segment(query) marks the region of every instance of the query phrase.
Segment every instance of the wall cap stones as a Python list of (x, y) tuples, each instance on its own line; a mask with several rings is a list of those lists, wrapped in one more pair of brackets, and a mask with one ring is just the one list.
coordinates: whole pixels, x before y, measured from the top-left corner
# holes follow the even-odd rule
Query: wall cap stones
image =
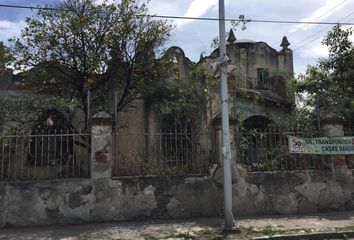
[(344, 119), (339, 116), (339, 115), (332, 113), (328, 113), (324, 115), (320, 121), (321, 125), (331, 125), (329, 124), (338, 125), (343, 125), (345, 123)]
[(111, 125), (113, 122), (113, 120), (111, 116), (107, 113), (103, 111), (97, 113), (91, 117), (91, 124), (94, 125)]

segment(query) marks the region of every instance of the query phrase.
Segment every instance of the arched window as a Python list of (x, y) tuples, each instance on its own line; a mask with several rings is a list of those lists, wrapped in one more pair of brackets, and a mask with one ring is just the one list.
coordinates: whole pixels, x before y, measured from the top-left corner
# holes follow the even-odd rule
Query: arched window
[(241, 125), (241, 131), (246, 132), (255, 131), (262, 132), (267, 131), (265, 130), (269, 128), (271, 122), (267, 117), (261, 116), (252, 116), (246, 119), (245, 119)]
[(243, 121), (240, 128), (238, 139), (239, 157), (239, 161), (244, 164), (250, 166), (255, 166), (260, 164), (263, 162), (268, 162), (268, 158), (271, 152), (277, 145), (279, 136), (275, 134), (274, 130), (275, 129), (271, 130), (274, 125), (271, 120), (266, 117), (262, 116), (251, 116)]

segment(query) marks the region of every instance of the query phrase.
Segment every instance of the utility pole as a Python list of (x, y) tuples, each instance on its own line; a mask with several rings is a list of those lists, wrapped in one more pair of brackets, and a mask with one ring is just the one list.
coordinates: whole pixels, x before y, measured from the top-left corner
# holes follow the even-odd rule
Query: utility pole
[(231, 166), (230, 138), (229, 131), (229, 119), (228, 98), (227, 75), (228, 66), (227, 59), (226, 51), (225, 16), (225, 7), (224, 0), (219, 0), (219, 21), (220, 57), (221, 64), (219, 65), (220, 69), (221, 91), (221, 107), (222, 129), (222, 161), (224, 177), (223, 181), (224, 195), (224, 204), (225, 226), (225, 230), (232, 230), (234, 227), (234, 219), (232, 211), (232, 189)]
[(91, 99), (91, 97), (90, 90), (87, 90), (87, 94), (86, 99), (87, 103), (86, 103), (87, 108), (86, 129), (85, 129), (87, 132), (90, 127), (90, 109), (91, 103), (90, 105)]

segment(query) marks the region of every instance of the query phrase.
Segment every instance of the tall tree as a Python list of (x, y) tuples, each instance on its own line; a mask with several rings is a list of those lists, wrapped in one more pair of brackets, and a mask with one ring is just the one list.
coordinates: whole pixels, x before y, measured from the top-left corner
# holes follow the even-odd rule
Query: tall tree
[(310, 94), (309, 95), (306, 101), (308, 106), (319, 107), (320, 111), (323, 113), (328, 111), (337, 113), (345, 118), (348, 127), (353, 129), (354, 123), (354, 67), (354, 49), (353, 42), (349, 39), (353, 31), (351, 28), (347, 29), (343, 29), (337, 24), (326, 36), (322, 42), (329, 48), (329, 57), (325, 59), (319, 59), (317, 66), (309, 66), (306, 72), (295, 85), (298, 92)]
[(165, 21), (154, 19), (148, 16), (147, 2), (123, 0), (118, 3), (109, 3), (105, 1), (99, 5), (93, 0), (65, 0), (56, 11), (43, 9), (39, 10), (35, 16), (26, 19), (26, 27), (22, 30), (21, 39), (13, 39), (11, 47), (15, 67), (21, 70), (29, 69), (28, 82), (30, 88), (38, 93), (63, 96), (68, 99), (76, 100), (84, 113), (88, 115), (87, 100), (87, 91), (92, 93), (91, 103), (93, 109), (103, 108), (108, 96), (107, 90), (118, 92), (117, 112), (121, 111), (142, 94), (156, 77), (158, 71), (155, 59), (156, 52), (160, 50), (163, 44), (170, 34), (171, 26)]
[(2, 69), (3, 71), (4, 67), (5, 69), (6, 63), (9, 59), (9, 53), (7, 47), (3, 44), (4, 43), (0, 41), (0, 74)]

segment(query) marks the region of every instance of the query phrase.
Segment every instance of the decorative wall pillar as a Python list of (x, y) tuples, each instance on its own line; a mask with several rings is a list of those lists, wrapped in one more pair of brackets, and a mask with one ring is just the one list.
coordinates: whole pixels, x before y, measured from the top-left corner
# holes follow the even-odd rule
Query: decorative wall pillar
[[(344, 132), (343, 128), (344, 120), (337, 115), (332, 113), (328, 113), (320, 120), (322, 134), (327, 137), (337, 137), (344, 136)], [(327, 163), (331, 168), (334, 171), (342, 170), (346, 171), (347, 168), (346, 163), (345, 156), (343, 155), (330, 155), (328, 156), (327, 157)]]
[(112, 141), (112, 117), (108, 113), (104, 112), (100, 112), (91, 117), (91, 128), (92, 126), (91, 135), (91, 178), (95, 179), (100, 178), (111, 178), (112, 170), (112, 159), (111, 155)]

